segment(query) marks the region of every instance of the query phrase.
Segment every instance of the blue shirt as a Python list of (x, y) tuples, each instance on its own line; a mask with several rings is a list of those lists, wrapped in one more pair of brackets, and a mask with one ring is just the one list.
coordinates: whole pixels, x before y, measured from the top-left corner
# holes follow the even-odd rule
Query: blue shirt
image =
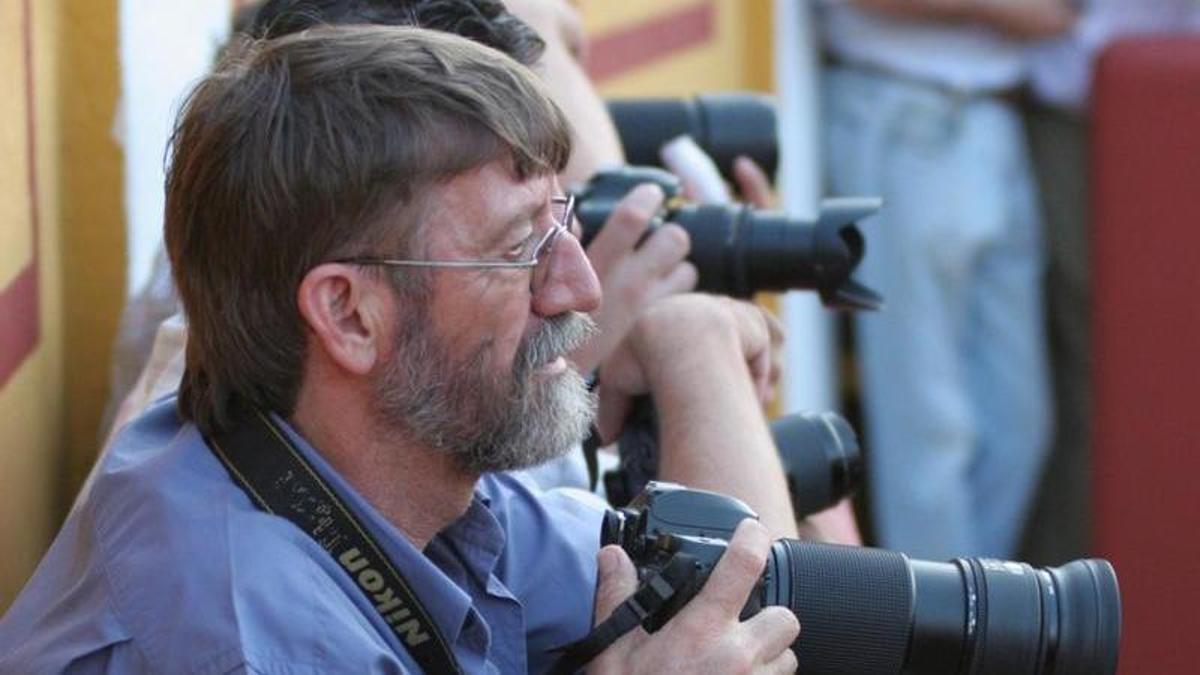
[[(209, 450), (195, 427), (179, 421), (172, 396), (123, 429), (103, 457), (34, 576), (0, 622), (0, 672), (329, 673), (405, 672), (420, 670), (337, 561), (289, 521), (257, 510)], [(585, 635), (590, 628), (602, 507), (560, 491), (541, 493), (510, 474), (482, 477), (468, 511), (419, 551), (359, 495), (307, 443), (284, 424), (301, 450), (367, 527), (412, 586), (467, 672), (545, 670), (556, 657), (550, 650)]]

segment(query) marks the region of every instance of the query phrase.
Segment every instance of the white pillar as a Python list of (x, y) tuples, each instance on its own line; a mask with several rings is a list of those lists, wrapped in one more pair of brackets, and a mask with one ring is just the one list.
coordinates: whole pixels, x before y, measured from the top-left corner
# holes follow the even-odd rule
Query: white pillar
[(146, 282), (162, 235), (162, 218), (164, 203), (164, 163), (166, 146), (178, 107), (193, 83), (211, 69), (218, 49), (228, 37), (232, 8), (231, 0), (121, 0), (119, 8), (121, 100), (113, 131), (124, 150), (127, 239), (127, 294), (132, 294)]
[[(806, 0), (774, 0), (774, 36), (776, 87), (780, 128), (781, 159), (779, 184), (785, 211), (810, 220), (817, 214), (821, 191), (818, 46), (811, 3)], [(835, 332), (833, 314), (823, 308), (815, 294), (810, 292), (790, 292), (783, 297), (782, 309), (787, 335), (783, 389), (783, 408), (785, 412), (835, 409), (838, 403)]]

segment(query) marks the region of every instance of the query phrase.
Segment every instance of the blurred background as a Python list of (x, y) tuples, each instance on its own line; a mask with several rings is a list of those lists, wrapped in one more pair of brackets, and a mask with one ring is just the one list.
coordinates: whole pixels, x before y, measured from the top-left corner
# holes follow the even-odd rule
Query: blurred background
[[(1200, 468), (1195, 383), (1200, 374), (1200, 126), (1200, 6), (1191, 0), (1099, 1), (1083, 5), (1131, 7), (1139, 11), (1100, 23), (1080, 20), (1060, 34), (1024, 43), (1030, 63), (1079, 86), (1037, 86), (1034, 65), (1004, 97), (1021, 114), (1040, 194), (1036, 207), (1050, 232), (1057, 222), (1081, 222), (1086, 239), (1072, 249), (1085, 271), (1060, 270), (1077, 294), (1047, 299), (1048, 314), (1007, 318), (1044, 329), (1052, 383), (1048, 457), (1022, 530), (1018, 557), (1042, 565), (1090, 555), (1112, 559), (1122, 585), (1126, 613), (1121, 672), (1192, 673), (1196, 659), (1183, 648), (1199, 630), (1200, 497), (1192, 484)], [(82, 484), (103, 441), (102, 419), (110, 396), (114, 342), (124, 301), (150, 281), (161, 231), (164, 140), (186, 87), (209, 68), (241, 3), (227, 0), (0, 0), (0, 611), (6, 608), (33, 570)], [(837, 191), (826, 168), (842, 148), (827, 147), (823, 71), (854, 61), (854, 52), (827, 42), (836, 27), (817, 4), (802, 0), (580, 0), (576, 4), (590, 38), (585, 67), (604, 96), (690, 96), (705, 92), (748, 90), (774, 94), (779, 122), (781, 207), (798, 216), (813, 217), (820, 197)], [(825, 312), (810, 293), (762, 298), (782, 315), (788, 330), (784, 392), (776, 412), (839, 408), (859, 426), (870, 424), (860, 405), (863, 384), (851, 320)], [(1087, 331), (1062, 337), (1051, 323), (1069, 314)], [(869, 509), (860, 507), (869, 543), (878, 543)], [(924, 383), (919, 375), (904, 382), (919, 394)], [(896, 76), (892, 69), (864, 68), (874, 75)]]

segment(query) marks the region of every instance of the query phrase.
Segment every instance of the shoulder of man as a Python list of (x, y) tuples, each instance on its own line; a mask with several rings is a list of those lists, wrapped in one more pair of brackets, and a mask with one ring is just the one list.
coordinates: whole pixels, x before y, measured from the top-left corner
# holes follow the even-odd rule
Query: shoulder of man
[(0, 625), (0, 670), (18, 672), (66, 669), (73, 664), (128, 662), (136, 671), (187, 672), (397, 672), (413, 665), (402, 662), (355, 604), (357, 590), (323, 549), (290, 523), (262, 512), (253, 506), (205, 446), (196, 428), (178, 422), (173, 398), (155, 406), (124, 430), (109, 448), (39, 568)]

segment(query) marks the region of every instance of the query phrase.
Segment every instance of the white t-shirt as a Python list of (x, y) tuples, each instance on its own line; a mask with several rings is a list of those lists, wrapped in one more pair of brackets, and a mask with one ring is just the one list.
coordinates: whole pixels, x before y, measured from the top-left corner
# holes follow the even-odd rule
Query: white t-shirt
[(1030, 82), (1035, 95), (1042, 101), (1065, 108), (1082, 109), (1088, 103), (1095, 60), (1107, 45), (1119, 38), (1140, 34), (1194, 32), (1200, 31), (1200, 0), (1089, 0), (1077, 24), (1069, 34), (1059, 39), (1035, 44), (1030, 47)]
[(938, 23), (896, 19), (853, 7), (844, 0), (824, 0), (822, 23), (827, 47), (841, 60), (887, 71), (917, 80), (926, 81), (967, 93), (983, 93), (1016, 87), (1024, 81), (1026, 74), (1023, 46), (986, 27), (969, 25), (943, 25)]

